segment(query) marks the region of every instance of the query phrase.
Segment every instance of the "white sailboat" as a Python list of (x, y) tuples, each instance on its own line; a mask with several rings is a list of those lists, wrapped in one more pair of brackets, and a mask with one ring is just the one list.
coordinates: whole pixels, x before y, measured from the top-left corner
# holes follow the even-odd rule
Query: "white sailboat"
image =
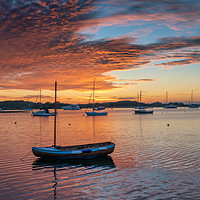
[(196, 104), (193, 104), (193, 91), (192, 89), (191, 96), (191, 101), (189, 105), (189, 108), (198, 108), (200, 107)]
[[(137, 109), (135, 110), (135, 114), (153, 114), (153, 110), (147, 110), (143, 108), (145, 107), (142, 106), (141, 106), (137, 107)], [(140, 91), (139, 100), (140, 104), (141, 103), (142, 91)]]
[(164, 106), (165, 109), (172, 109), (177, 108), (177, 106), (171, 103), (169, 105), (168, 102), (168, 92), (166, 92), (166, 104), (168, 104)]
[(80, 110), (81, 109), (78, 104), (74, 104), (72, 105), (60, 107), (63, 109), (66, 110)]
[(57, 99), (57, 82), (55, 82), (55, 101), (54, 120), (54, 145), (47, 147), (32, 147), (32, 151), (35, 156), (40, 157), (45, 157), (63, 159), (77, 159), (92, 158), (101, 156), (105, 156), (112, 153), (114, 151), (115, 145), (113, 142), (108, 142), (110, 141), (99, 143), (95, 143), (79, 145), (71, 146), (58, 146), (56, 143), (56, 126), (57, 106), (57, 102), (56, 97)]
[[(36, 112), (32, 112), (32, 115), (35, 116), (44, 116), (42, 117), (54, 116), (54, 113), (50, 113), (48, 109), (46, 108), (47, 109), (43, 108), (40, 108), (40, 110)], [(41, 102), (41, 89), (40, 91), (40, 104)]]
[(107, 112), (106, 111), (102, 112), (100, 112), (98, 111), (103, 109), (101, 109), (95, 108), (94, 105), (94, 97), (95, 83), (95, 77), (94, 79), (93, 86), (93, 90), (92, 94), (93, 98), (93, 106), (92, 111), (88, 111), (84, 112), (88, 115), (86, 116), (103, 116), (107, 115)]

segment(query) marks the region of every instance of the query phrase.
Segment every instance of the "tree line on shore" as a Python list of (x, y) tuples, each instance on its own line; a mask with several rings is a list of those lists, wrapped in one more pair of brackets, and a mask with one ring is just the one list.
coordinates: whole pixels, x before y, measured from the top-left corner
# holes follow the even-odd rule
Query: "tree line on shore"
[[(126, 100), (128, 101), (107, 102), (101, 103), (95, 103), (95, 105), (93, 106), (97, 107), (102, 106), (106, 108), (131, 108), (139, 106), (150, 107), (163, 107), (167, 105), (172, 103), (178, 107), (188, 107), (188, 104), (185, 104), (181, 102), (171, 102), (167, 104), (165, 103), (157, 102), (146, 104), (148, 103), (140, 103), (136, 101), (130, 101)], [(54, 107), (54, 103), (49, 102), (43, 103), (37, 103), (26, 101), (4, 101), (0, 102), (0, 107), (1, 109), (10, 110), (14, 110), (33, 109), (37, 109), (44, 108), (53, 109)], [(90, 103), (91, 104), (79, 104), (80, 108), (90, 108), (94, 105)], [(66, 106), (71, 104), (65, 103), (57, 102), (57, 108), (59, 109), (63, 107), (61, 106)]]

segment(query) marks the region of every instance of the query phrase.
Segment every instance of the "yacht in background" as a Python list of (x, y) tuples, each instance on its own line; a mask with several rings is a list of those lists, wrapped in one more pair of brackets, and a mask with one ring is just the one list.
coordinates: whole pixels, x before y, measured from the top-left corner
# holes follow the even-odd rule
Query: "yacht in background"
[[(153, 110), (147, 110), (143, 108), (145, 107), (141, 106), (133, 107), (137, 110), (135, 110), (135, 114), (153, 114)], [(142, 91), (140, 91), (139, 96), (139, 103), (141, 104)]]
[(55, 115), (54, 111), (53, 113), (50, 113), (48, 109), (40, 109), (40, 110), (36, 112), (32, 112), (32, 115), (35, 116), (54, 116)]
[(86, 109), (86, 112), (85, 112), (87, 116), (103, 116), (107, 115), (107, 114), (106, 110), (105, 112), (99, 112), (97, 111), (102, 110), (104, 109), (99, 109), (94, 107), (94, 97), (95, 83), (95, 79), (94, 77), (93, 88), (92, 94), (93, 98), (93, 104), (92, 111), (87, 111)]
[(193, 104), (193, 91), (192, 89), (191, 96), (191, 101), (189, 105), (189, 108), (198, 108), (200, 107), (196, 104)]
[(164, 106), (165, 109), (169, 109), (167, 108), (172, 109), (177, 108), (177, 106), (173, 104), (172, 103), (168, 104), (168, 92), (166, 90), (166, 104), (168, 105)]
[(169, 104), (169, 105), (164, 106), (165, 109), (172, 108), (177, 108), (177, 106), (173, 104)]
[(77, 103), (77, 105), (75, 104), (67, 106), (60, 107), (63, 109), (66, 110), (80, 110), (81, 109)]
[[(56, 114), (54, 112), (52, 113), (51, 114), (47, 108), (40, 108), (40, 110), (36, 112), (32, 112), (32, 116), (43, 116), (44, 117), (49, 116), (53, 116)], [(42, 96), (41, 93), (41, 89), (40, 92), (40, 103), (41, 105), (41, 100)]]

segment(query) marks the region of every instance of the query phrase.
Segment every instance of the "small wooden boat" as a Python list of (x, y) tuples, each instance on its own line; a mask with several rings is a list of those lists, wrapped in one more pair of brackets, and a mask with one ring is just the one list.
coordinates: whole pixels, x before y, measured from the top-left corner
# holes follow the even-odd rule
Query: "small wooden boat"
[(57, 82), (55, 82), (55, 103), (54, 122), (54, 145), (47, 147), (32, 147), (32, 151), (35, 156), (40, 157), (60, 158), (61, 159), (74, 159), (81, 158), (79, 159), (87, 158), (91, 158), (100, 156), (104, 156), (110, 154), (114, 151), (115, 145), (113, 142), (109, 142), (95, 143), (87, 144), (72, 146), (57, 146), (56, 143), (56, 117), (57, 113), (56, 110), (57, 102), (56, 104), (57, 88)]
[(80, 145), (72, 146), (54, 146), (54, 145), (50, 147), (33, 147), (32, 150), (34, 155), (38, 157), (48, 157), (65, 158), (63, 159), (70, 158), (70, 159), (77, 158), (91, 158), (95, 157), (100, 156), (111, 154), (114, 150), (115, 146), (115, 144), (111, 142), (104, 142), (102, 143), (96, 143)]

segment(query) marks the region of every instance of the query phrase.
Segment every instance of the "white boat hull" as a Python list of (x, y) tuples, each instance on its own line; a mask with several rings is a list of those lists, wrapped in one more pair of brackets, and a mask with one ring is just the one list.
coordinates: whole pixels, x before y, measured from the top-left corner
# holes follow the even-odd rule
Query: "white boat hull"
[(107, 114), (107, 112), (86, 112), (87, 116), (106, 116)]
[(39, 111), (37, 112), (32, 112), (32, 115), (35, 116), (53, 116), (56, 114), (54, 113), (47, 113), (44, 111)]

